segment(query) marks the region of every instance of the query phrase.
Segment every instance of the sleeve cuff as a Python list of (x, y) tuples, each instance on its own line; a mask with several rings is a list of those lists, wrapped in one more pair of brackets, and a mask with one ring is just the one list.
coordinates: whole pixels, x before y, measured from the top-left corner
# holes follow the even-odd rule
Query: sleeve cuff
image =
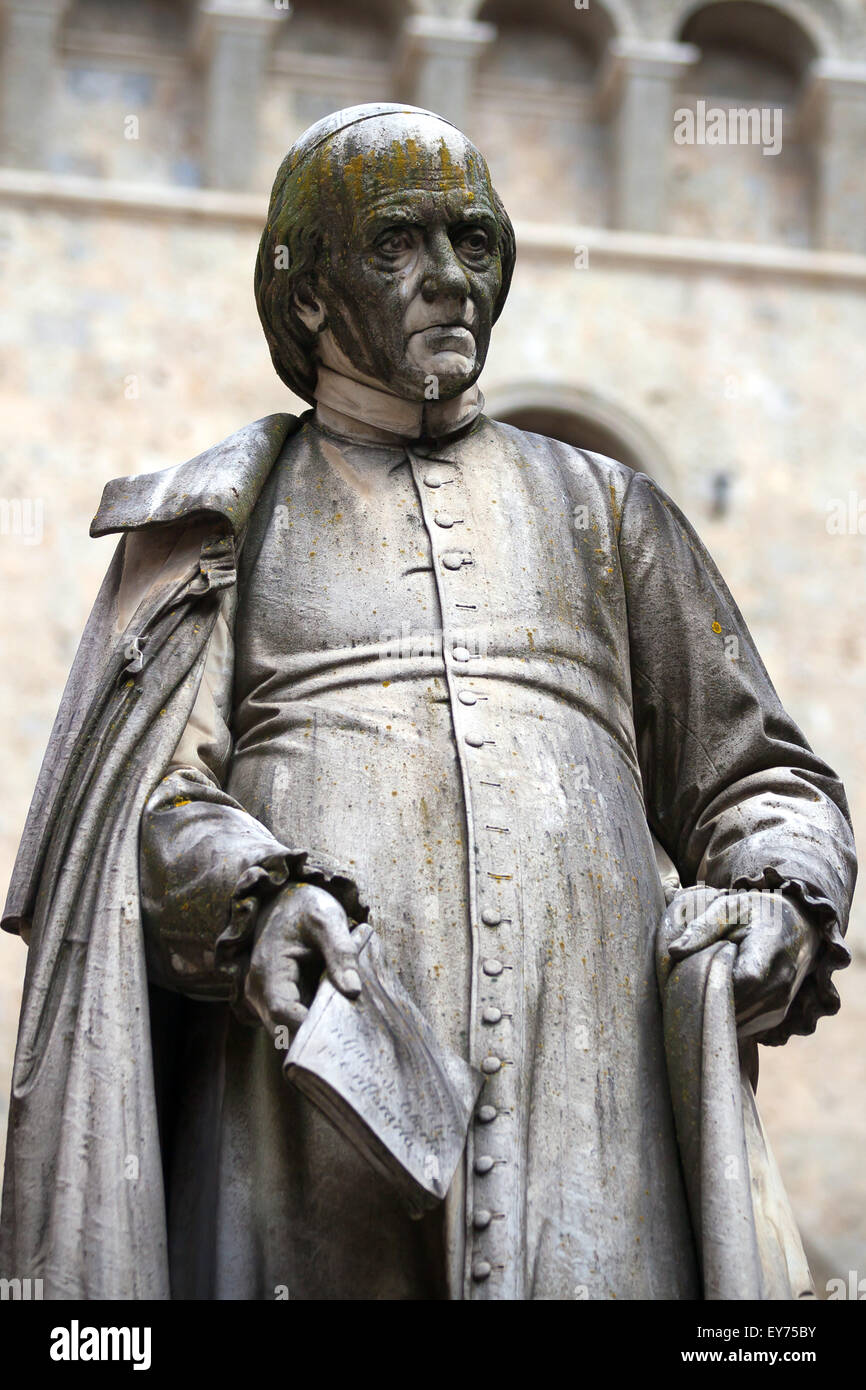
[(850, 964), (851, 954), (845, 944), (836, 907), (819, 889), (804, 881), (782, 877), (775, 869), (767, 868), (761, 874), (739, 877), (732, 883), (732, 888), (776, 891), (796, 901), (820, 935), (820, 945), (811, 969), (803, 981), (782, 1022), (766, 1032), (756, 1035), (756, 1041), (768, 1046), (782, 1046), (792, 1035), (808, 1035), (814, 1032), (820, 1017), (836, 1015), (840, 1007), (840, 998), (831, 978), (834, 972)]
[(151, 980), (166, 988), (200, 998), (226, 1001), (240, 998), (260, 906), (290, 882), (313, 884), (332, 894), (355, 923), (366, 921), (367, 911), (352, 875), (320, 853), (289, 848), (200, 770), (181, 767), (161, 781), (143, 815), (139, 858), (143, 921)]

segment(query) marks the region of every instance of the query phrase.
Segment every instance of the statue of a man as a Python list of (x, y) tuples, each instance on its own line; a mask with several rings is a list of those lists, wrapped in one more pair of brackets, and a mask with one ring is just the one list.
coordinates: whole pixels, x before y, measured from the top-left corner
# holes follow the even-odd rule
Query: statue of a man
[[(701, 1297), (699, 1256), (675, 1131), (654, 952), (665, 900), (658, 864), (666, 851), (684, 885), (670, 905), (685, 932), (669, 952), (674, 961), (729, 937), (736, 903), (734, 998), (741, 1042), (781, 1043), (839, 1007), (829, 974), (848, 959), (842, 940), (855, 871), (844, 790), (783, 710), (728, 589), (689, 523), (657, 486), (620, 463), (487, 419), (477, 383), (514, 268), (514, 233), (480, 152), (444, 119), (409, 107), (354, 107), (316, 123), (291, 149), (276, 178), (256, 270), (256, 300), (278, 374), (312, 409), (258, 421), (202, 456), (167, 472), (109, 483), (92, 531), (123, 533), (71, 675), (18, 857), (5, 923), (29, 938), (30, 958), (16, 1059), (3, 1216), (2, 1273), (43, 1278), (47, 1297), (629, 1299)], [(460, 1166), (442, 1207), (414, 1221), (380, 1175), (283, 1075), (278, 1035), (298, 1029), (323, 971), (349, 1000), (361, 989), (351, 925), (369, 917), (403, 985), (445, 1045), (484, 1070), (485, 1082)]]

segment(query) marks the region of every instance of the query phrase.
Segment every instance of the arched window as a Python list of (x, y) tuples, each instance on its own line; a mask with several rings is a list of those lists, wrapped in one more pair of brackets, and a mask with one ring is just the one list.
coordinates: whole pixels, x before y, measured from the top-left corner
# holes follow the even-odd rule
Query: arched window
[(366, 0), (362, 6), (355, 0), (293, 0), (291, 15), (281, 28), (271, 61), (267, 97), (261, 108), (261, 139), (260, 170), (269, 172), (270, 178), (294, 139), (315, 121), (337, 109), (364, 102), (398, 100), (394, 61), (400, 25), (406, 10), (400, 0)]
[(53, 172), (152, 183), (195, 185), (201, 182), (200, 118), (189, 68), (189, 40), (195, 9), (194, 0), (142, 0), (136, 5), (119, 5), (109, 0), (73, 0), (65, 10), (57, 37), (56, 92), (43, 94), (51, 109), (46, 164)]
[(330, 57), (335, 60), (369, 62), (377, 62), (390, 56), (396, 27), (405, 7), (387, 0), (366, 0), (362, 6), (355, 0), (293, 0), (291, 17), (281, 34), (281, 46), (318, 58)]
[(672, 481), (670, 464), (661, 446), (645, 426), (616, 403), (598, 393), (567, 384), (524, 382), (492, 388), (486, 397), (485, 410), (488, 415), (527, 432), (542, 434), (586, 450), (606, 455), (650, 476), (664, 488), (669, 488)]
[(497, 35), (479, 60), (468, 131), (486, 153), (498, 188), (514, 218), (603, 225), (608, 221), (609, 179), (608, 129), (596, 112), (596, 82), (607, 45), (618, 29), (605, 4), (595, 0), (582, 9), (561, 0), (536, 0), (530, 7), (522, 0), (486, 0), (475, 17), (496, 26)]
[(72, 0), (65, 10), (62, 23), (64, 36), (73, 34), (84, 41), (88, 36), (98, 41), (106, 35), (119, 35), (145, 42), (147, 46), (169, 52), (180, 52), (185, 44), (195, 8), (194, 0), (137, 0), (137, 4), (119, 6), (115, 0)]
[(765, 241), (797, 246), (809, 245), (811, 234), (811, 173), (808, 148), (798, 128), (798, 104), (805, 75), (817, 52), (814, 40), (798, 22), (776, 5), (740, 0), (717, 0), (692, 9), (681, 24), (678, 37), (700, 49), (700, 61), (684, 76), (677, 102), (670, 188), (669, 231), (682, 234), (750, 242)]

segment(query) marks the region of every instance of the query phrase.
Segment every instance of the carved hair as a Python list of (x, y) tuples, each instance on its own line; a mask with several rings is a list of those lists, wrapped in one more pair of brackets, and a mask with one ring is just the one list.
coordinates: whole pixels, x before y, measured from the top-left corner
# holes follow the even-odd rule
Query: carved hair
[[(294, 296), (315, 289), (317, 271), (323, 257), (325, 229), (321, 203), (322, 184), (316, 173), (326, 155), (326, 147), (335, 134), (350, 125), (388, 113), (434, 115), (411, 107), (385, 104), (357, 107), (334, 114), (315, 124), (294, 144), (278, 170), (271, 193), (267, 223), (260, 241), (254, 277), (256, 304), (275, 369), (285, 384), (296, 394), (313, 405), (317, 371), (314, 355), (316, 335), (304, 325), (295, 308)], [(494, 321), (499, 317), (510, 287), (516, 255), (514, 230), (502, 201), (491, 186), (494, 209), (498, 223), (502, 281), (493, 316)]]

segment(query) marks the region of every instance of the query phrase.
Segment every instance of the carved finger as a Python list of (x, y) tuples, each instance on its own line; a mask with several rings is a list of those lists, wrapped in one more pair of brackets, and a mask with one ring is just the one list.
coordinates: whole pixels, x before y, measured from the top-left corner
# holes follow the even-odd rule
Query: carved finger
[(695, 918), (682, 934), (668, 945), (670, 957), (678, 960), (703, 949), (718, 940), (740, 940), (751, 919), (752, 905), (748, 893), (732, 893), (718, 896), (701, 915)]
[(796, 963), (781, 946), (775, 934), (769, 938), (764, 933), (756, 932), (742, 943), (733, 970), (732, 977), (738, 1016), (750, 1016), (757, 1010), (787, 1008), (796, 989), (797, 979)]
[(361, 980), (357, 967), (357, 949), (350, 931), (348, 919), (340, 906), (336, 904), (339, 914), (329, 915), (328, 919), (309, 920), (307, 930), (316, 943), (324, 959), (326, 972), (334, 987), (349, 998), (357, 997), (361, 990)]
[(270, 1011), (270, 1015), (274, 1031), (281, 1026), (285, 1026), (292, 1036), (298, 1030), (308, 1015), (309, 1009), (298, 1000), (292, 1000), (284, 996), (273, 1001)]
[(287, 1027), (290, 1032), (297, 1031), (309, 1011), (301, 1001), (298, 985), (281, 977), (278, 981), (266, 980), (263, 989), (259, 991), (259, 1003), (254, 999), (253, 1004), (272, 1036), (279, 1026)]

